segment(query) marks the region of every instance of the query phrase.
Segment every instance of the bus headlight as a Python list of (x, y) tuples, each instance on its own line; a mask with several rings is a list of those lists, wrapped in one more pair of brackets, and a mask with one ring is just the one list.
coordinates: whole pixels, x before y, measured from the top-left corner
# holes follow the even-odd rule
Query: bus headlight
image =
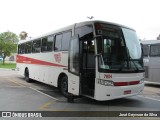
[(99, 84), (107, 86), (113, 86), (113, 81), (109, 80), (106, 80), (98, 79), (97, 82)]
[(144, 83), (144, 78), (142, 78), (139, 83), (141, 84)]

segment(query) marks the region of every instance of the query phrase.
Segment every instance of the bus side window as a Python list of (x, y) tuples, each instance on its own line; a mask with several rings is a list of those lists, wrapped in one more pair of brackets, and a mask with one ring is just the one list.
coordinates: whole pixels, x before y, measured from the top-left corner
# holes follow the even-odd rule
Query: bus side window
[(149, 53), (149, 45), (142, 45), (143, 52), (143, 56), (147, 57)]
[(61, 45), (62, 41), (61, 43), (62, 39), (62, 34), (58, 34), (60, 35), (56, 35), (55, 38), (55, 43), (54, 50), (59, 51), (61, 50)]
[(41, 51), (41, 40), (39, 39), (34, 41), (33, 42), (32, 47), (32, 51), (33, 53), (37, 53)]
[(41, 51), (44, 52), (42, 51), (47, 51), (47, 37), (43, 38), (42, 37), (42, 42)]
[(53, 41), (53, 36), (48, 36), (47, 45), (47, 51), (52, 51)]
[(71, 37), (71, 31), (67, 32), (65, 32), (63, 33), (62, 42), (62, 49), (60, 50), (67, 51), (69, 50), (69, 44)]
[(52, 51), (53, 41), (53, 36), (47, 36), (49, 37), (42, 38), (42, 42), (41, 51), (43, 52), (48, 51)]
[(32, 42), (27, 42), (25, 48), (25, 53), (31, 53), (32, 49)]
[(75, 30), (75, 35), (78, 34), (81, 39), (88, 39), (92, 40), (93, 38), (93, 26), (91, 25), (85, 25), (87, 26), (77, 27)]
[(21, 46), (20, 53), (23, 54), (25, 53), (25, 46), (26, 46), (24, 42), (22, 45), (21, 43)]
[(18, 47), (18, 54), (21, 54), (21, 44), (19, 44)]
[(150, 48), (150, 56), (160, 56), (160, 45), (151, 45)]

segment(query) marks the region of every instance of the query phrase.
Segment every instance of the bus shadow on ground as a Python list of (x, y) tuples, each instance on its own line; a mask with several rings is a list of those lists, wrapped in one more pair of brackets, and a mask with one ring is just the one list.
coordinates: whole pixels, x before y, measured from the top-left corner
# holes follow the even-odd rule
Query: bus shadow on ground
[[(58, 88), (51, 85), (46, 84), (38, 81), (33, 80), (33, 81), (29, 83), (27, 82), (23, 83), (25, 86), (30, 87), (37, 90), (38, 91), (39, 91), (52, 97), (59, 98), (57, 97), (62, 97), (62, 94), (61, 94), (59, 89)], [(25, 78), (21, 77), (18, 78), (22, 80), (25, 81)]]
[(145, 83), (145, 86), (151, 87), (160, 88), (160, 84), (155, 84), (149, 83)]
[(126, 98), (123, 98), (111, 100), (105, 101), (96, 101), (96, 100), (84, 97), (80, 97), (82, 98), (75, 99), (75, 103), (78, 104), (88, 104), (95, 105), (110, 106), (121, 106), (125, 107), (130, 106), (131, 107), (135, 107), (135, 103), (137, 105), (141, 105), (142, 103), (142, 101), (137, 99), (129, 98), (130, 97)]
[[(159, 109), (159, 106), (157, 106), (158, 101), (154, 102), (156, 101), (152, 100), (154, 101), (150, 100), (140, 97), (135, 96), (133, 97), (129, 97), (117, 99), (105, 101), (98, 101), (88, 98), (83, 97), (83, 98), (75, 100), (75, 103), (73, 104), (82, 104), (82, 106), (85, 105), (87, 106), (90, 105), (94, 107), (95, 106), (99, 107), (97, 106), (101, 107), (99, 108), (104, 107), (101, 109), (107, 109), (103, 106), (108, 107), (107, 111), (142, 111), (151, 110), (155, 110)], [(151, 102), (151, 104), (148, 104), (148, 102)]]
[[(74, 99), (74, 103), (72, 104), (83, 104), (94, 105), (111, 106), (121, 106), (126, 107), (124, 106), (128, 107), (126, 106), (134, 107), (136, 103), (137, 106), (138, 105), (142, 104), (142, 101), (141, 101), (137, 99), (129, 98), (131, 97), (117, 99), (105, 101), (99, 101), (89, 98), (82, 96), (75, 96)], [(67, 98), (64, 97), (59, 90), (59, 89), (53, 86), (37, 81), (32, 80), (34, 81), (30, 83), (26, 83), (29, 87), (30, 85), (32, 86), (40, 86), (38, 90), (36, 87), (34, 88), (39, 91), (48, 95), (57, 99), (60, 99), (56, 102), (60, 102), (67, 103)], [(25, 79), (21, 77), (19, 77), (20, 79), (25, 81)]]

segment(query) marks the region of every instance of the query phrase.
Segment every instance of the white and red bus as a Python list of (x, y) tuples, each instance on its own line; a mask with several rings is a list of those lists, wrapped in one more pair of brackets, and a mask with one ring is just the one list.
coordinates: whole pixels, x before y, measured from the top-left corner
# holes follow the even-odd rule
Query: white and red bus
[(21, 40), (18, 44), (17, 69), (21, 74), (25, 76), (26, 81), (30, 82), (31, 79), (39, 81), (59, 88), (64, 96), (74, 95), (77, 96), (81, 95), (97, 100), (101, 101), (108, 100), (125, 97), (136, 95), (143, 91), (144, 85), (144, 76), (143, 61), (140, 43), (138, 39), (135, 31), (131, 28), (121, 25), (113, 23), (101, 21), (87, 21), (85, 22), (77, 23), (61, 29), (51, 32), (30, 40)]

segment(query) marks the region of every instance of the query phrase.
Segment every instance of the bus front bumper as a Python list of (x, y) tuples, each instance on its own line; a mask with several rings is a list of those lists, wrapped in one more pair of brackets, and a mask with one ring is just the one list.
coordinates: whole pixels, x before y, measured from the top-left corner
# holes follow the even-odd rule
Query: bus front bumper
[(94, 99), (100, 101), (110, 100), (120, 98), (132, 96), (137, 95), (143, 91), (144, 87), (144, 83), (140, 83), (142, 84), (133, 85), (125, 86), (106, 86), (98, 84), (95, 85), (95, 92)]

